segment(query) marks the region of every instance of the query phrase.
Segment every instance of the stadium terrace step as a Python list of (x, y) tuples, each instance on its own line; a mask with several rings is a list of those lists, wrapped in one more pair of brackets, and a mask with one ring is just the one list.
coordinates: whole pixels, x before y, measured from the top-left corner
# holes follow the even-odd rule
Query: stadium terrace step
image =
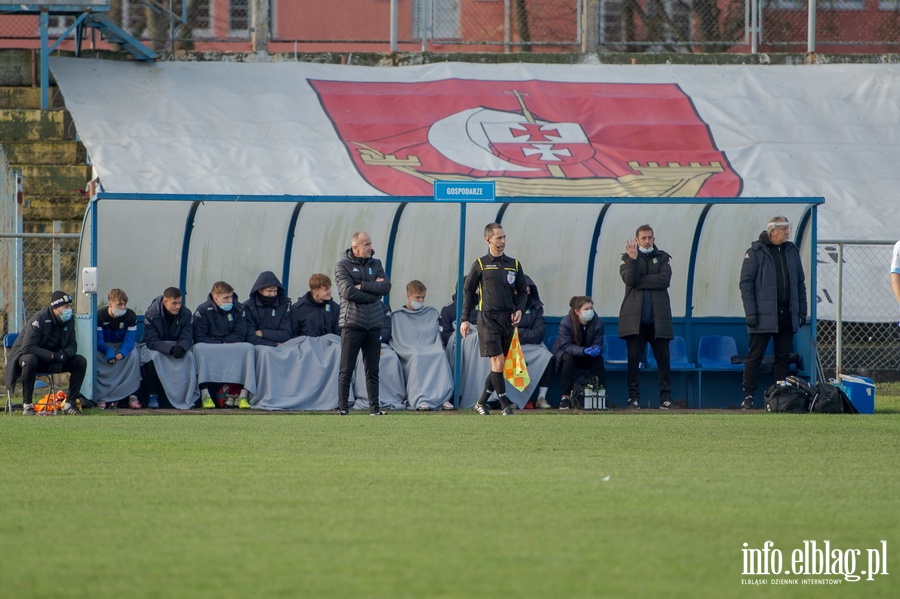
[(74, 139), (73, 133), (75, 129), (71, 126), (71, 117), (67, 111), (47, 111), (24, 109), (0, 109), (0, 143), (7, 141), (33, 141), (47, 139), (55, 139), (59, 140)]
[(91, 167), (87, 165), (39, 165), (22, 165), (18, 166), (22, 171), (25, 195), (30, 196), (46, 195), (65, 196), (74, 196), (79, 190), (83, 190), (91, 177)]
[[(0, 86), (0, 109), (33, 109), (37, 110), (41, 109), (41, 91), (39, 87), (23, 86)], [(57, 87), (53, 86), (49, 87), (50, 110), (57, 110), (65, 108), (61, 95)]]
[(84, 164), (86, 157), (85, 147), (80, 142), (65, 140), (45, 140), (43, 141), (27, 141), (5, 142), (1, 144), (11, 165), (15, 167), (22, 165), (41, 165)]

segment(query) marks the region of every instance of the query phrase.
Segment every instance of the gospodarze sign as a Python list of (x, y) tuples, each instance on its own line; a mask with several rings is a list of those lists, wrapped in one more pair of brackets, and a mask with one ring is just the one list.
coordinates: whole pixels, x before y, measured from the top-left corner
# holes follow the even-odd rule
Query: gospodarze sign
[(493, 181), (434, 181), (434, 201), (488, 202), (495, 201), (496, 197), (495, 184)]

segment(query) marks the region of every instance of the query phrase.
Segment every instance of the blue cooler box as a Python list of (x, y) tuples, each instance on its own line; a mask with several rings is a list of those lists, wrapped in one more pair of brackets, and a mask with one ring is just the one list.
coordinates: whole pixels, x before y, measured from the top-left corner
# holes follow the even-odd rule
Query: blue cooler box
[(864, 377), (842, 374), (840, 378), (843, 389), (860, 414), (874, 414), (875, 389), (875, 385), (872, 379)]

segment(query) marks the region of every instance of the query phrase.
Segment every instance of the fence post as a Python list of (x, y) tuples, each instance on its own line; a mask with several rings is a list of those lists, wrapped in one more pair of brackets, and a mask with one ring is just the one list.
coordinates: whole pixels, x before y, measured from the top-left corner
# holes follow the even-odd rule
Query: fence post
[(597, 50), (599, 43), (599, 2), (596, 0), (583, 0), (581, 31), (582, 31), (582, 53), (593, 52)]
[(55, 220), (53, 223), (53, 232), (54, 236), (52, 240), (52, 290), (57, 290), (61, 289), (61, 245), (58, 236), (61, 232), (61, 221)]
[(252, 0), (252, 5), (251, 40), (254, 53), (259, 54), (267, 54), (270, 35), (269, 22), (269, 0)]
[(395, 54), (398, 50), (398, 0), (391, 0), (390, 5), (390, 51)]
[(509, 53), (511, 50), (510, 43), (511, 45), (511, 0), (504, 0), (504, 21), (503, 25), (504, 31), (504, 53)]
[(809, 55), (815, 53), (816, 37), (816, 0), (808, 0), (808, 42), (807, 51)]
[(842, 280), (843, 258), (843, 243), (837, 243), (837, 268), (836, 279), (837, 294), (835, 306), (836, 313), (835, 320), (835, 380), (840, 382), (842, 366), (842, 301), (843, 289)]
[(15, 283), (12, 308), (11, 313), (13, 321), (14, 330), (18, 331), (25, 319), (24, 310), (23, 281), (24, 274), (23, 261), (23, 251), (24, 247), (22, 235), (24, 231), (23, 218), (23, 195), (24, 189), (22, 172), (19, 168), (15, 170), (16, 190), (15, 223), (15, 231), (18, 236), (15, 242), (15, 267)]

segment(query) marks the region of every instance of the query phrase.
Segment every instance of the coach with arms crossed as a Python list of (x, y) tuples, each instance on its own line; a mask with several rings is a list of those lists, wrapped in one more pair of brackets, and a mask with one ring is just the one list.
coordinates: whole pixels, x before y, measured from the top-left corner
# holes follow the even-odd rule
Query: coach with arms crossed
[(341, 333), (341, 358), (338, 395), (339, 415), (347, 415), (349, 411), (349, 392), (352, 377), (360, 350), (362, 350), (370, 415), (383, 415), (379, 402), (379, 374), (382, 328), (385, 317), (383, 298), (390, 292), (391, 286), (380, 261), (372, 257), (374, 253), (371, 237), (367, 233), (359, 231), (353, 234), (350, 248), (346, 250), (344, 256), (335, 266), (335, 279), (341, 299), (339, 322)]

